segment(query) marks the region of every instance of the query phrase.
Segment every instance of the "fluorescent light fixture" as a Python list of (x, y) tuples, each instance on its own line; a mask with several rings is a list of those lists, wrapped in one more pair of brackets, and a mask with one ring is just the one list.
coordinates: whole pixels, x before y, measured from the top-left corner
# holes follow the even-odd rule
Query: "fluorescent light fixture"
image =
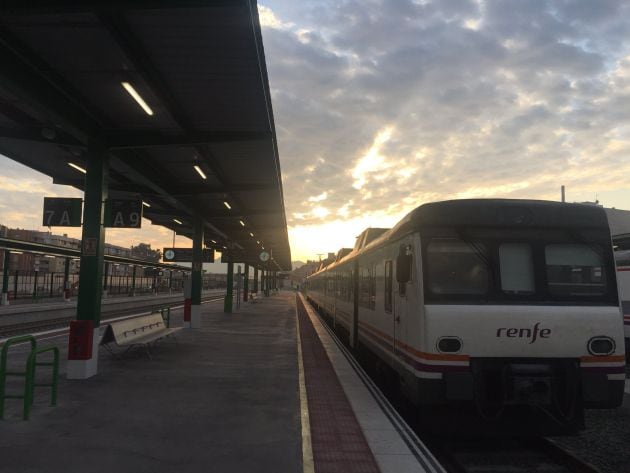
[(243, 220), (239, 220), (239, 223), (242, 224), (240, 225), (244, 227), (245, 225), (244, 221)]
[(260, 244), (260, 241), (257, 240), (257, 244)]
[(67, 164), (77, 170), (85, 174), (88, 172), (83, 168), (71, 162), (68, 162)]
[(54, 258), (57, 256), (53, 255), (44, 255), (44, 257), (49, 258)]
[(182, 225), (182, 222), (181, 221), (177, 219), (173, 219), (174, 222), (179, 224)]
[(7, 250), (11, 253), (9, 254), (23, 254), (23, 252), (21, 251), (17, 251), (8, 249), (10, 250)]
[(204, 180), (208, 178), (206, 176), (205, 174), (198, 165), (194, 165), (194, 168), (197, 172)]
[(231, 209), (231, 205), (226, 201), (222, 202), (224, 203), (225, 207), (227, 207), (227, 209)]
[(214, 241), (212, 238), (211, 242), (215, 244), (217, 243), (215, 239)]
[(129, 82), (121, 82), (121, 84), (125, 89), (140, 106), (149, 116), (153, 116), (153, 111), (135, 89)]
[(253, 237), (254, 237), (254, 234), (251, 232), (250, 231), (250, 236)]
[(151, 206), (150, 204), (144, 201), (142, 201), (142, 204), (148, 208), (152, 207)]

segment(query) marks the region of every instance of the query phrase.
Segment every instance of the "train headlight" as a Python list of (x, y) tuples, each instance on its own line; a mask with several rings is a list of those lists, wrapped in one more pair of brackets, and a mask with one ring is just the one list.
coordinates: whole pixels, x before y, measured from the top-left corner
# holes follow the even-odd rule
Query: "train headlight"
[(458, 337), (450, 336), (446, 336), (440, 338), (437, 343), (437, 348), (439, 352), (446, 353), (457, 353), (461, 351), (462, 347), (462, 341)]
[(588, 342), (587, 347), (590, 354), (597, 356), (605, 356), (614, 353), (616, 346), (615, 342), (612, 338), (605, 336), (598, 336), (591, 338)]

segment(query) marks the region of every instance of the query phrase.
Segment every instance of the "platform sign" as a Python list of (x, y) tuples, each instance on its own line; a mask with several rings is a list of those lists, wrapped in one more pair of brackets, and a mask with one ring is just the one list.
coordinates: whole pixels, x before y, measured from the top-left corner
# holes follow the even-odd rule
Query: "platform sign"
[[(193, 262), (193, 252), (192, 248), (164, 248), (162, 253), (164, 262)], [(202, 258), (202, 262), (207, 263), (214, 263), (214, 249), (203, 249)]]
[(259, 262), (258, 253), (256, 252), (241, 250), (223, 250), (221, 254), (221, 263), (228, 263), (228, 258), (229, 260), (231, 257), (232, 263), (239, 263), (258, 264)]
[(77, 227), (81, 227), (82, 207), (82, 198), (64, 198), (44, 197), (43, 226), (50, 227), (56, 226)]
[(106, 227), (119, 228), (141, 228), (141, 222), (143, 214), (143, 206), (141, 200), (108, 199), (106, 205), (106, 210), (105, 217)]
[(93, 237), (88, 237), (83, 239), (82, 244), (82, 256), (97, 256), (97, 239)]

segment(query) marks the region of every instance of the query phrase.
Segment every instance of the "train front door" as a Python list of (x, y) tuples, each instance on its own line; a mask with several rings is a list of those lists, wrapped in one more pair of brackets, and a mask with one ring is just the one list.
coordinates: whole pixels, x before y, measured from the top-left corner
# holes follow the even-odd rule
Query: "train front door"
[[(400, 245), (399, 254), (394, 263), (393, 274), (389, 276), (390, 284), (389, 288), (391, 295), (394, 332), (393, 351), (394, 356), (401, 345), (404, 346), (407, 341), (406, 333), (407, 327), (407, 322), (406, 318), (409, 313), (409, 301), (407, 295), (408, 282), (410, 281), (411, 259), (408, 249), (408, 245)], [(388, 279), (386, 273), (386, 285)]]

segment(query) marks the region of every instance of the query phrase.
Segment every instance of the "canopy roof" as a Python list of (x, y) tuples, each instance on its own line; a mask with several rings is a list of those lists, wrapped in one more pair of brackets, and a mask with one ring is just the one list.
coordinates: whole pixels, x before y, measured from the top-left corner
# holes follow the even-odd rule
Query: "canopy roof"
[[(256, 0), (94, 2), (76, 1), (35, 0), (26, 2), (3, 2), (0, 12), (0, 153), (52, 177), (54, 182), (84, 189), (84, 176), (68, 162), (85, 168), (87, 145), (104, 146), (111, 154), (109, 190), (110, 198), (140, 198), (151, 206), (144, 209), (144, 216), (154, 223), (191, 237), (195, 215), (205, 220), (205, 246), (217, 249), (233, 248), (250, 260), (264, 249), (270, 251), (278, 269), (292, 269), (274, 124)], [(150, 116), (122, 85), (128, 82), (152, 110)], [(204, 180), (194, 166), (206, 174)]]

